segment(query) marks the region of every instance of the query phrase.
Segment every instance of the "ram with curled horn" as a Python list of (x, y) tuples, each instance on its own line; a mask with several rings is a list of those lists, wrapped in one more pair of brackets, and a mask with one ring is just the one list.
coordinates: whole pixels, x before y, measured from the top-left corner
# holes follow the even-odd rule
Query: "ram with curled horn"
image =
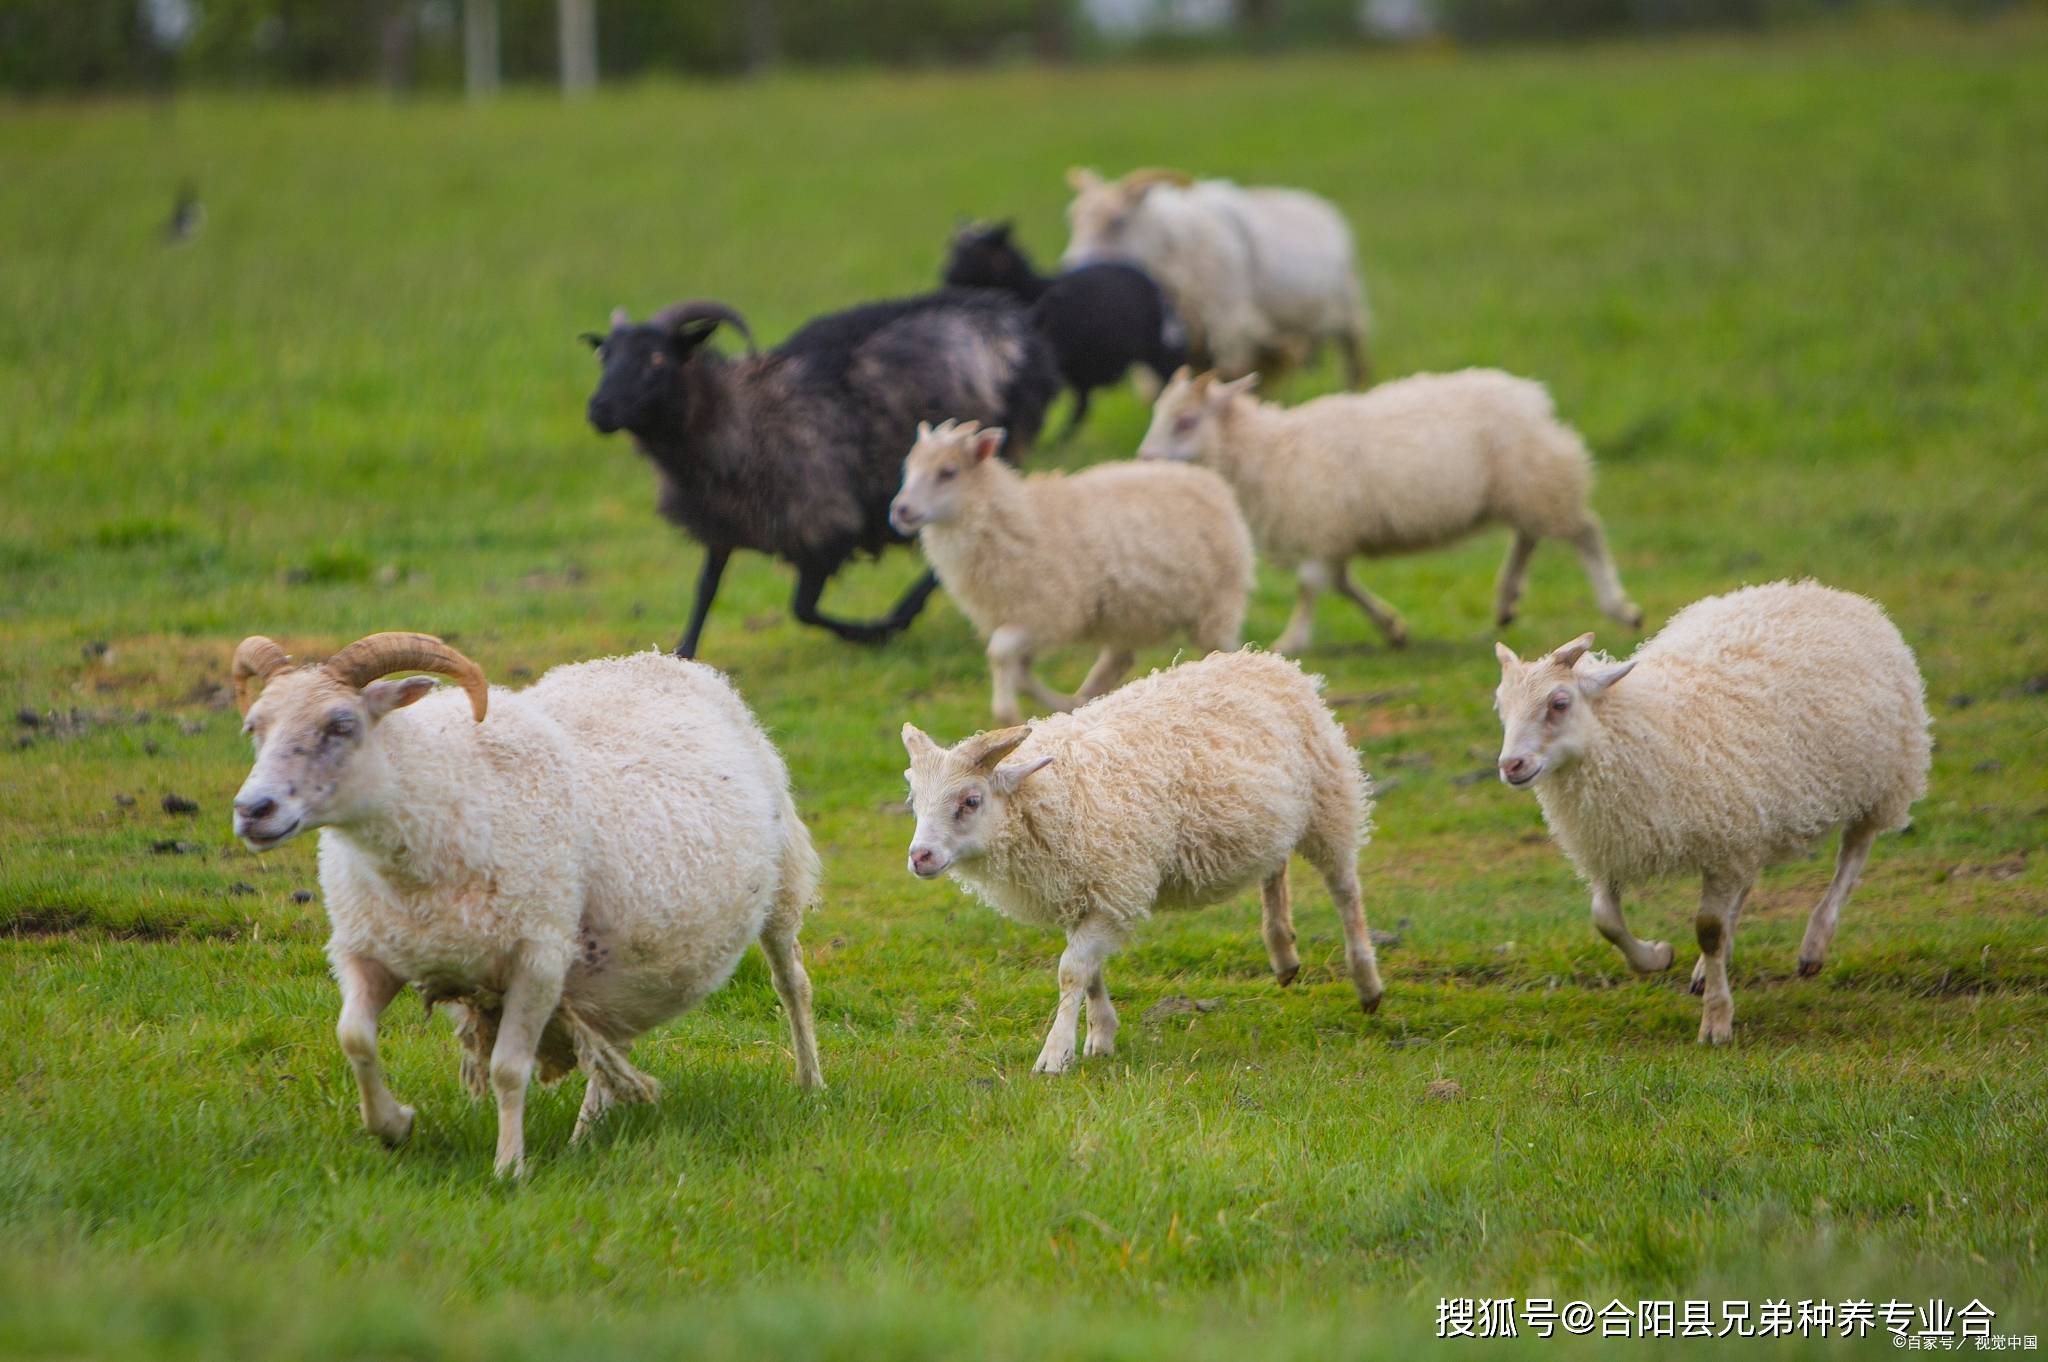
[(710, 669), (654, 652), (556, 668), (527, 690), (491, 692), (481, 667), (443, 640), (422, 633), (388, 632), (365, 636), (317, 664), (295, 666), (280, 645), (259, 634), (237, 647), (231, 670), (256, 756), (234, 803), (234, 830), (253, 851), (270, 851), (309, 829), (321, 829), (320, 879), (332, 930), (327, 949), (343, 998), (337, 1034), (357, 1081), (365, 1126), (393, 1145), (409, 1136), (415, 1116), (387, 1088), (377, 1050), (378, 1017), (407, 982), (454, 1015), (466, 1085), (498, 1106), (497, 1171), (516, 1174), (524, 1165), (523, 1111), (530, 1077), (552, 1080), (580, 1067), (588, 1074), (576, 1138), (615, 1103), (652, 1100), (659, 1086), (627, 1058), (633, 1038), (700, 1001), (729, 977), (747, 941), (760, 941), (790, 1021), (800, 1083), (819, 1086), (809, 987), (796, 944), (803, 911), (815, 898), (819, 867), (779, 757), (728, 682)]
[[(727, 564), (736, 549), (771, 554), (797, 569), (792, 609), (797, 620), (858, 643), (880, 643), (910, 625), (937, 584), (927, 571), (880, 620), (860, 621), (829, 616), (818, 605), (825, 585), (853, 556), (878, 554), (903, 541), (887, 517), (918, 422), (958, 416), (1006, 426), (1013, 450), (1029, 449), (1062, 382), (1053, 351), (1025, 304), (997, 292), (951, 289), (820, 316), (771, 349), (760, 352), (738, 310), (704, 298), (673, 304), (636, 325), (621, 308), (605, 334), (587, 333), (603, 369), (586, 409), (589, 421), (601, 435), (626, 431), (657, 470), (659, 512), (705, 548), (689, 620), (676, 652), (694, 658)], [(726, 358), (709, 342), (725, 326), (739, 333), (746, 355)]]

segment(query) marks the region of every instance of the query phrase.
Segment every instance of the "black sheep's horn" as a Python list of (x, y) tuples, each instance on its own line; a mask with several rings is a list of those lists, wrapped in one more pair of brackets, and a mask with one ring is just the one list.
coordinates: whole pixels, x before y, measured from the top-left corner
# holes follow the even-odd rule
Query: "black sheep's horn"
[(700, 299), (675, 303), (658, 311), (650, 320), (650, 324), (669, 331), (675, 331), (692, 322), (710, 321), (716, 324), (729, 324), (739, 331), (745, 341), (750, 355), (759, 353), (750, 329), (742, 316), (730, 306), (714, 300)]

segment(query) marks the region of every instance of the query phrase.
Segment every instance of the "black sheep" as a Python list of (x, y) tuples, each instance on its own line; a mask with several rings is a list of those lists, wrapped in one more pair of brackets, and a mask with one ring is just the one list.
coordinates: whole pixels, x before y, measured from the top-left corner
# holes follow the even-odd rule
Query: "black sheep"
[(1055, 353), (1065, 385), (1074, 393), (1075, 406), (1060, 440), (1071, 437), (1086, 416), (1092, 391), (1120, 382), (1132, 364), (1143, 364), (1161, 384), (1187, 359), (1184, 330), (1155, 281), (1143, 269), (1125, 262), (1098, 262), (1081, 265), (1054, 276), (1040, 276), (1012, 237), (1013, 223), (1005, 222), (991, 226), (965, 225), (956, 233), (943, 277), (948, 286), (998, 288), (1031, 305)]
[[(1024, 449), (1035, 439), (1060, 382), (1050, 349), (1026, 310), (997, 292), (951, 290), (855, 308), (815, 319), (767, 353), (757, 353), (744, 319), (724, 303), (679, 302), (638, 326), (619, 308), (606, 335), (585, 334), (604, 365), (587, 417), (601, 434), (626, 429), (659, 472), (659, 512), (706, 547), (693, 612), (676, 653), (693, 658), (728, 557), (737, 548), (775, 554), (797, 567), (794, 616), (852, 641), (881, 642), (910, 624), (937, 583), (928, 571), (879, 622), (851, 622), (827, 617), (816, 608), (824, 583), (857, 551), (875, 555), (902, 538), (889, 526), (888, 511), (919, 422), (959, 418), (1003, 425)], [(704, 344), (721, 323), (733, 325), (748, 343), (747, 357), (729, 360)]]

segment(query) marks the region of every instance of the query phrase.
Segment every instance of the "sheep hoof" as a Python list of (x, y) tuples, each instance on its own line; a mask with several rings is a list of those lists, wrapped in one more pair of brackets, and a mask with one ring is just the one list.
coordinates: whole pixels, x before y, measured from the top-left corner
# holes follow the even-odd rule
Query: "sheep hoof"
[(1405, 626), (1397, 626), (1387, 632), (1387, 641), (1390, 647), (1397, 649), (1405, 649), (1409, 642), (1409, 636)]
[(1703, 975), (1696, 974), (1689, 983), (1688, 992), (1695, 996), (1703, 996), (1705, 989), (1705, 983)]
[(1298, 962), (1283, 969), (1276, 971), (1276, 976), (1279, 986), (1284, 988), (1292, 984), (1298, 976), (1300, 971), (1300, 966)]
[(1675, 950), (1669, 942), (1646, 942), (1651, 952), (1654, 963), (1640, 972), (1647, 974), (1663, 972), (1671, 967), (1675, 958)]
[(1361, 997), (1360, 1002), (1362, 1011), (1369, 1016), (1377, 1012), (1383, 995), (1376, 993), (1368, 997)]
[(1641, 630), (1646, 616), (1640, 607), (1631, 606), (1624, 614), (1622, 621), (1626, 627), (1632, 630)]
[(1091, 1031), (1084, 1044), (1084, 1054), (1091, 1057), (1112, 1055), (1114, 1051), (1114, 1042), (1113, 1035), (1099, 1036)]
[(1042, 1054), (1032, 1068), (1032, 1073), (1053, 1076), (1065, 1073), (1073, 1064), (1074, 1052), (1070, 1049), (1059, 1055)]
[(1505, 628), (1511, 625), (1517, 617), (1516, 611), (1508, 610), (1498, 613), (1495, 624), (1500, 628)]
[(1798, 958), (1797, 969), (1798, 977), (1807, 978), (1815, 977), (1822, 970), (1824, 961), (1817, 958), (1802, 957)]
[(398, 1109), (399, 1120), (395, 1128), (388, 1128), (376, 1132), (379, 1138), (387, 1147), (396, 1148), (404, 1144), (409, 1138), (414, 1128), (416, 1115), (414, 1107), (401, 1105)]

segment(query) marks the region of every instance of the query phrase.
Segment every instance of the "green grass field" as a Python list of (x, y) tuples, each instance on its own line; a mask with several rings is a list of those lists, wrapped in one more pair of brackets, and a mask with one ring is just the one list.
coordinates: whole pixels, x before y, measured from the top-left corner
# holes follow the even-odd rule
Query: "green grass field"
[[(645, 86), (568, 108), (536, 93), (482, 108), (337, 96), (10, 107), (0, 121), (0, 1151), (0, 1354), (70, 1356), (1395, 1356), (1434, 1336), (1439, 1296), (1984, 1299), (2007, 1333), (2048, 1325), (2048, 864), (2047, 532), (2048, 176), (2048, 27), (2036, 21), (1650, 48)], [(1933, 781), (1910, 832), (1881, 841), (1823, 976), (1796, 980), (1793, 953), (1832, 852), (1770, 872), (1746, 912), (1735, 960), (1736, 1046), (1697, 1048), (1688, 884), (1637, 896), (1634, 927), (1680, 944), (1680, 969), (1642, 982), (1589, 927), (1585, 896), (1528, 799), (1493, 782), (1491, 581), (1505, 538), (1373, 567), (1364, 580), (1406, 612), (1417, 643), (1391, 654), (1347, 604), (1326, 600), (1309, 658), (1384, 790), (1364, 869), (1389, 992), (1378, 1016), (1358, 1014), (1321, 886), (1300, 878), (1303, 982), (1276, 989), (1258, 937), (1256, 897), (1156, 922), (1109, 971), (1126, 1024), (1117, 1055), (1052, 1082), (1028, 1074), (1052, 1005), (1058, 944), (903, 871), (902, 720), (951, 739), (986, 723), (986, 670), (970, 626), (944, 601), (886, 651), (856, 651), (787, 620), (788, 570), (758, 558), (736, 563), (704, 644), (778, 736), (828, 867), (828, 900), (806, 931), (829, 1092), (799, 1095), (760, 958), (709, 1004), (638, 1046), (667, 1094), (568, 1149), (580, 1079), (529, 1104), (530, 1179), (491, 1181), (491, 1114), (461, 1097), (448, 1030), (402, 1000), (384, 1030), (394, 1088), (421, 1110), (413, 1142), (389, 1153), (363, 1132), (337, 1048), (311, 839), (259, 860), (231, 839), (227, 808), (248, 758), (222, 687), (234, 641), (260, 631), (313, 654), (378, 628), (441, 632), (508, 684), (568, 659), (674, 643), (697, 555), (653, 515), (651, 471), (580, 419), (595, 369), (575, 332), (688, 294), (724, 297), (772, 338), (824, 308), (924, 286), (957, 213), (1014, 213), (1041, 256), (1058, 253), (1066, 165), (1170, 164), (1324, 190), (1353, 217), (1378, 315), (1381, 374), (1490, 363), (1543, 379), (1603, 460), (1599, 499), (1627, 583), (1653, 620), (1735, 584), (1809, 574), (1884, 601), (1921, 657), (1937, 727)], [(1599, 623), (1575, 562), (1544, 550), (1510, 643), (1527, 654)], [(836, 581), (827, 608), (876, 611), (918, 568), (907, 552)], [(1146, 415), (1119, 393), (1064, 459), (1125, 457)], [(202, 186), (208, 226), (174, 251), (155, 236), (182, 174)], [(1264, 571), (1250, 633), (1276, 636), (1292, 592)], [(1219, 1000), (1208, 1013), (1141, 1020), (1175, 995)]]

